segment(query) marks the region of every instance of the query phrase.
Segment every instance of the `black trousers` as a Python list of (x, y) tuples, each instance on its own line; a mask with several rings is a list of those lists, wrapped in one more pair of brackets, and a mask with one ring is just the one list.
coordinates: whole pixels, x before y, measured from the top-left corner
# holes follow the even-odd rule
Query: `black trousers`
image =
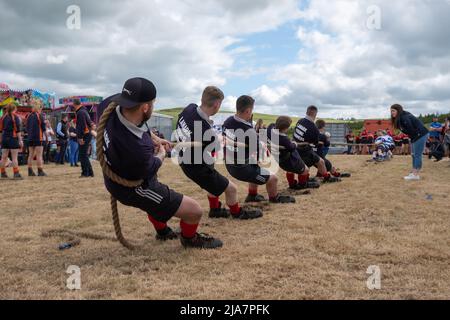
[(59, 139), (60, 151), (58, 159), (58, 163), (63, 164), (65, 163), (65, 156), (67, 148), (68, 141), (67, 140)]
[(92, 138), (91, 134), (86, 134), (83, 138), (84, 144), (79, 146), (79, 158), (81, 165), (82, 172), (82, 176), (93, 176), (94, 174), (89, 158), (88, 152), (89, 148)]

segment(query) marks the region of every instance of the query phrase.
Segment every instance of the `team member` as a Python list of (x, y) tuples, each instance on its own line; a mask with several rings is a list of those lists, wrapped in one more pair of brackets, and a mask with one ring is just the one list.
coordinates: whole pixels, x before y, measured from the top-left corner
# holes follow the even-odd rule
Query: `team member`
[(65, 160), (66, 150), (67, 150), (69, 134), (68, 133), (68, 115), (64, 114), (62, 117), (61, 121), (59, 122), (57, 126), (56, 133), (60, 150), (56, 163), (59, 164), (63, 165)]
[[(316, 181), (310, 181), (309, 169), (302, 160), (297, 150), (297, 144), (290, 140), (287, 134), (292, 123), (292, 119), (286, 116), (282, 116), (277, 119), (275, 124), (269, 125), (267, 132), (269, 141), (274, 152), (277, 148), (277, 146), (273, 145), (274, 137), (277, 137), (279, 142), (279, 156), (274, 158), (279, 160), (280, 167), (286, 172), (286, 176), (290, 189), (295, 190), (301, 190), (309, 188), (319, 188), (320, 184)], [(296, 173), (298, 176), (298, 181), (294, 178)]]
[(78, 99), (73, 102), (76, 112), (76, 126), (77, 136), (79, 147), (79, 157), (81, 164), (81, 168), (82, 172), (80, 178), (94, 177), (94, 173), (89, 158), (88, 152), (92, 137), (91, 131), (93, 127), (93, 123), (88, 112), (84, 106), (83, 107)]
[(331, 164), (328, 160), (327, 165), (324, 160), (314, 151), (312, 146), (318, 145), (320, 132), (315, 123), (318, 111), (317, 107), (313, 106), (308, 107), (306, 117), (299, 120), (294, 132), (294, 140), (298, 145), (298, 150), (301, 157), (307, 166), (310, 168), (314, 166), (317, 167), (318, 171), (317, 177), (322, 178), (324, 183), (332, 183), (342, 181), (339, 177), (332, 176), (329, 172), (332, 168)]
[(328, 154), (330, 146), (331, 146), (330, 135), (325, 129), (326, 127), (326, 122), (321, 119), (316, 121), (316, 125), (319, 130), (319, 135), (318, 144), (316, 145), (317, 153), (325, 162), (326, 167), (328, 171), (335, 177), (346, 178), (351, 177), (351, 174), (347, 173), (342, 173), (338, 172), (334, 166), (332, 165), (331, 161), (326, 158)]
[[(278, 178), (265, 169), (262, 168), (258, 165), (260, 145), (258, 135), (253, 127), (252, 120), (254, 105), (255, 101), (252, 97), (244, 95), (239, 98), (236, 103), (236, 114), (225, 121), (223, 125), (223, 130), (225, 142), (225, 157), (226, 167), (231, 176), (242, 182), (249, 182), (249, 193), (246, 202), (256, 202), (265, 201), (264, 197), (258, 194), (258, 185), (266, 185), (267, 190), (269, 197), (269, 201), (273, 203), (295, 203), (295, 198), (288, 196), (283, 196), (278, 193)], [(254, 151), (256, 155), (252, 154)]]
[[(263, 216), (261, 210), (248, 210), (241, 208), (238, 201), (236, 185), (216, 171), (214, 166), (215, 160), (212, 154), (216, 152), (220, 147), (219, 138), (212, 127), (213, 123), (210, 117), (218, 113), (225, 95), (218, 87), (209, 86), (203, 92), (200, 106), (192, 104), (185, 108), (179, 116), (177, 127), (177, 137), (180, 143), (199, 143), (200, 147), (191, 146), (180, 151), (180, 166), (186, 176), (208, 193), (208, 198), (210, 206), (209, 218), (227, 218), (231, 215), (233, 218), (245, 220), (259, 218)], [(223, 209), (219, 197), (225, 193), (226, 203), (230, 210)]]
[(32, 108), (32, 112), (27, 116), (26, 122), (26, 126), (28, 137), (28, 148), (29, 152), (28, 159), (28, 176), (32, 177), (37, 176), (33, 170), (33, 159), (36, 158), (37, 165), (38, 169), (38, 176), (41, 177), (48, 176), (43, 170), (43, 160), (44, 138), (43, 136), (46, 131), (46, 127), (45, 120), (41, 112), (41, 108), (38, 102), (34, 101)]
[(11, 155), (13, 166), (14, 179), (21, 180), (22, 178), (19, 171), (18, 158), (19, 149), (23, 148), (23, 143), (22, 134), (20, 130), (21, 126), (21, 122), (19, 117), (15, 113), (17, 107), (13, 104), (8, 104), (4, 109), (5, 113), (0, 120), (0, 140), (2, 152), (1, 163), (0, 162), (1, 178), (3, 179), (8, 178), (6, 171), (6, 165), (8, 161), (8, 156), (10, 152)]
[(319, 130), (319, 141), (316, 147), (317, 149), (317, 154), (322, 158), (325, 160), (330, 148), (331, 144), (330, 135), (326, 130), (326, 122), (321, 119), (316, 121), (316, 125)]
[(112, 196), (125, 205), (135, 207), (147, 212), (149, 219), (157, 231), (157, 238), (161, 240), (168, 240), (177, 238), (175, 233), (167, 226), (167, 222), (174, 216), (180, 218), (181, 236), (181, 242), (184, 247), (211, 249), (222, 247), (222, 241), (209, 236), (197, 233), (198, 226), (202, 216), (202, 209), (196, 201), (172, 190), (158, 181), (157, 174), (162, 164), (170, 144), (152, 134), (147, 126), (147, 122), (151, 117), (156, 96), (156, 89), (151, 81), (141, 78), (132, 78), (125, 83), (122, 93), (115, 96), (112, 100), (118, 104), (115, 110), (111, 113), (104, 132), (105, 154), (107, 161), (113, 172), (125, 179), (132, 180), (144, 180), (143, 184), (136, 188), (126, 188), (105, 177), (105, 186)]

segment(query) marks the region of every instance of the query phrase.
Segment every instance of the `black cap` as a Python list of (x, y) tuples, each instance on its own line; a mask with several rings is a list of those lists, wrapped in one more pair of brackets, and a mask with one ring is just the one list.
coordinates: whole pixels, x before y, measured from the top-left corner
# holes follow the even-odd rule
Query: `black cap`
[(132, 108), (140, 104), (152, 101), (156, 98), (157, 91), (156, 88), (152, 82), (146, 79), (142, 78), (133, 78), (126, 81), (123, 87), (122, 92), (112, 97), (111, 100), (119, 105), (124, 108)]

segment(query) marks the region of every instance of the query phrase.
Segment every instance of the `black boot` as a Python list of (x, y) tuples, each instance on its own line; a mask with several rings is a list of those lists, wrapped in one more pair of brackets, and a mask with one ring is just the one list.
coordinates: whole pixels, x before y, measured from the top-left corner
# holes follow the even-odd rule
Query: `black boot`
[(31, 177), (36, 177), (36, 175), (33, 170), (32, 168), (28, 168), (28, 176)]
[(178, 235), (169, 227), (167, 227), (163, 230), (157, 231), (156, 239), (159, 241), (163, 241), (174, 240), (178, 238)]
[(249, 194), (245, 200), (245, 203), (257, 203), (267, 201), (263, 196), (259, 194), (255, 195), (251, 195)]
[(214, 249), (221, 248), (223, 245), (222, 241), (218, 239), (216, 239), (206, 234), (203, 234), (197, 233), (193, 238), (189, 239), (182, 236), (181, 236), (180, 240), (183, 247), (187, 248), (208, 249)]
[(38, 169), (38, 176), (41, 177), (45, 177), (48, 175), (42, 170), (44, 169)]

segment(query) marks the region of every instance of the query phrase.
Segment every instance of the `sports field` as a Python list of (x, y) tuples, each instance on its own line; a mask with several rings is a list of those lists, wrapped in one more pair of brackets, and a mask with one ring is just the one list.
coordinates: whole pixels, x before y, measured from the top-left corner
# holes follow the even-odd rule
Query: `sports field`
[[(397, 157), (389, 163), (377, 164), (366, 163), (367, 156), (336, 156), (330, 158), (338, 167), (353, 174), (353, 178), (312, 191), (312, 195), (298, 195), (296, 205), (271, 205), (265, 208), (265, 217), (256, 221), (211, 220), (205, 217), (200, 229), (224, 240), (224, 248), (216, 251), (184, 250), (178, 242), (160, 243), (154, 239), (154, 232), (140, 210), (120, 206), (123, 230), (126, 238), (139, 247), (131, 253), (114, 240), (108, 196), (104, 188), (98, 164), (94, 165), (98, 176), (91, 180), (79, 179), (79, 170), (68, 167), (47, 166), (48, 179), (27, 178), (23, 181), (0, 181), (1, 196), (0, 201), (0, 299), (385, 299), (450, 299), (450, 216), (448, 207), (450, 194), (450, 162), (433, 163), (426, 160), (423, 181), (415, 183), (402, 181), (410, 167), (410, 157)], [(180, 169), (167, 160), (158, 177), (173, 188), (198, 200), (206, 210), (207, 202), (205, 194), (185, 178)], [(57, 247), (65, 238), (41, 236), (52, 228), (84, 233), (79, 246), (62, 252)], [(81, 267), (81, 290), (71, 291), (66, 288), (66, 270), (71, 264)], [(381, 290), (369, 290), (366, 284), (368, 267), (374, 265), (381, 269)], [(239, 183), (242, 201), (246, 191), (245, 184)], [(105, 238), (101, 240), (89, 239), (89, 234)], [(282, 189), (287, 187), (281, 172)]]

